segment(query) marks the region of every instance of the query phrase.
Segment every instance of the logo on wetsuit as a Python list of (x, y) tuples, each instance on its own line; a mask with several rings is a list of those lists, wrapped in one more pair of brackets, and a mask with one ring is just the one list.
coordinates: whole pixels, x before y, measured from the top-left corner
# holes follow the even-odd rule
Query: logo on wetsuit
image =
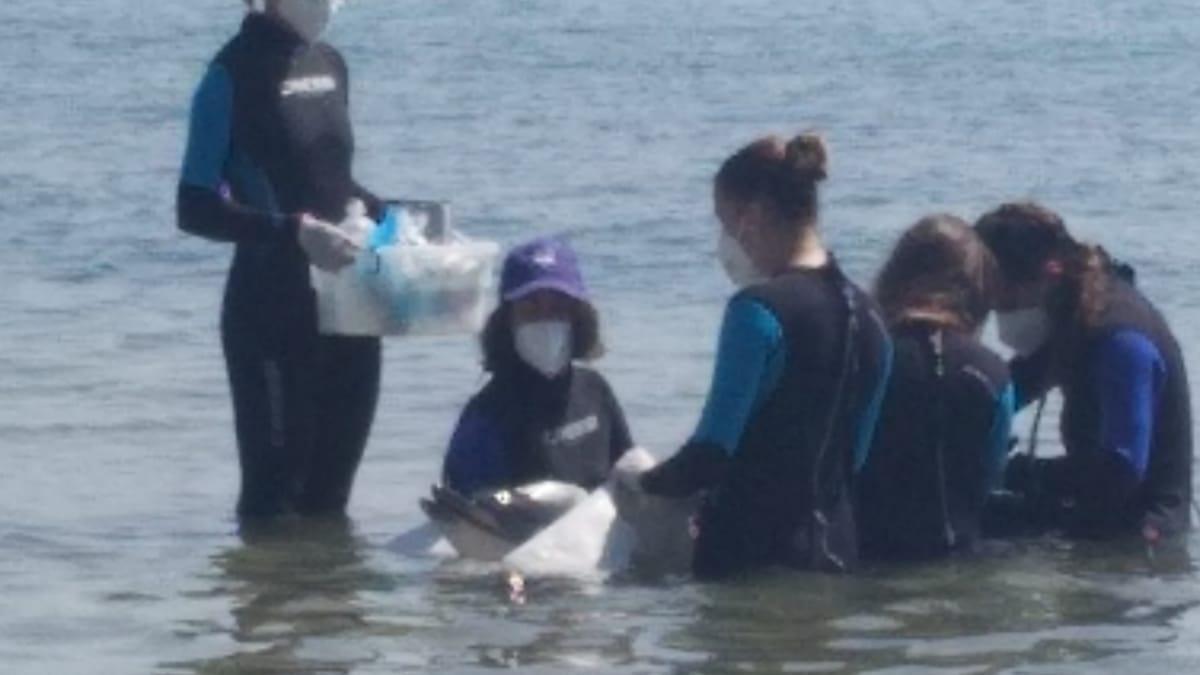
[(544, 437), (545, 443), (554, 445), (575, 442), (599, 429), (599, 419), (595, 414), (572, 422), (557, 429), (545, 432)]
[(297, 95), (318, 95), (327, 93), (337, 90), (337, 80), (332, 76), (326, 75), (299, 77), (283, 81), (281, 88), (281, 96), (286, 97)]

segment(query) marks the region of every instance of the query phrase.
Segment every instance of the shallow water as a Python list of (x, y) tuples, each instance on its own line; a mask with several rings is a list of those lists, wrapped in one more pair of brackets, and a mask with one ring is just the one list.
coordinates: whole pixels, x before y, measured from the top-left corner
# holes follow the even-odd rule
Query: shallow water
[[(0, 220), (0, 373), (0, 661), (10, 673), (272, 673), (471, 672), (516, 666), (531, 672), (998, 672), (1183, 671), (1200, 663), (1200, 591), (1189, 555), (1037, 542), (1002, 548), (978, 561), (874, 572), (855, 579), (778, 576), (726, 587), (624, 581), (602, 586), (534, 581), (517, 603), (499, 577), (476, 567), (396, 556), (385, 544), (420, 519), (414, 502), (433, 478), (456, 411), (480, 381), (470, 340), (420, 340), (389, 343), (381, 414), (351, 508), (352, 523), (282, 524), (276, 531), (239, 536), (230, 514), (237, 481), (229, 407), (215, 323), (229, 249), (176, 234), (172, 211), (188, 101), (204, 65), (239, 20), (235, 1), (14, 0), (0, 5)], [(611, 352), (602, 365), (615, 384), (640, 441), (663, 455), (685, 438), (702, 402), (725, 284), (712, 258), (715, 227), (708, 204), (710, 175), (724, 155), (758, 133), (815, 127), (826, 131), (835, 152), (825, 211), (828, 236), (851, 272), (866, 281), (900, 228), (932, 209), (974, 216), (1004, 198), (1033, 196), (1059, 208), (1077, 232), (1138, 265), (1143, 285), (1167, 312), (1195, 364), (1200, 285), (1190, 272), (1200, 235), (1190, 227), (1197, 183), (1200, 13), (1190, 1), (1134, 5), (1108, 0), (857, 2), (547, 2), (352, 2), (330, 35), (352, 64), (361, 179), (385, 195), (451, 198), (464, 229), (509, 243), (542, 231), (572, 234), (604, 315)]]

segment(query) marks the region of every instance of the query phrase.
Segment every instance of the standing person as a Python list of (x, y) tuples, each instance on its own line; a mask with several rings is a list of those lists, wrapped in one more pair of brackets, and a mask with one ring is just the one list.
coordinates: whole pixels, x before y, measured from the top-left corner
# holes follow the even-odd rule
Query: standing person
[(609, 384), (600, 373), (575, 362), (596, 360), (602, 353), (598, 315), (588, 296), (575, 253), (565, 241), (552, 238), (535, 240), (514, 248), (506, 257), (501, 280), (500, 303), (488, 320), (481, 338), (485, 368), (492, 377), (468, 404), (453, 435), (444, 461), (443, 484), (468, 497), (489, 490), (508, 489), (537, 481), (553, 480), (576, 484), (590, 491), (605, 482), (613, 465), (633, 444), (624, 414)]
[(949, 214), (924, 217), (903, 234), (877, 279), (875, 293), (895, 342), (895, 360), (875, 441), (857, 486), (857, 514), (863, 557), (880, 560), (928, 559), (971, 549), (980, 536), (980, 519), (988, 493), (999, 486), (1009, 442), (1014, 396), (1005, 361), (981, 344), (978, 336), (992, 306), (996, 275), (995, 263), (989, 251), (967, 223)]
[(826, 148), (819, 136), (801, 135), (789, 142), (770, 136), (747, 145), (725, 161), (715, 178), (714, 207), (721, 226), (719, 253), (727, 274), (739, 289), (726, 307), (711, 388), (700, 423), (689, 442), (675, 455), (632, 484), (649, 494), (680, 498), (707, 489), (708, 496), (697, 518), (698, 532), (692, 570), (698, 578), (719, 579), (771, 565), (842, 571), (853, 567), (858, 553), (851, 501), (852, 484), (870, 444), (891, 362), (892, 345), (873, 300), (846, 278), (822, 242), (818, 226), (818, 184), (826, 178)]
[(261, 8), (252, 6), (238, 33), (215, 55), (194, 97), (189, 136), (177, 198), (178, 224), (182, 230), (211, 240), (236, 244), (224, 298), (221, 331), (234, 408), (242, 481), (237, 511), (243, 517), (344, 512), (373, 419), (380, 380), (381, 347), (378, 338), (319, 336), (309, 264), (333, 271), (353, 262), (358, 246), (333, 224), (344, 218), (349, 200), (359, 199), (377, 220), (383, 208), (378, 199), (353, 181), (351, 169), (354, 147), (348, 110), (347, 66), (339, 53), (319, 38), (340, 3), (333, 0), (267, 0)]
[(1163, 317), (1101, 249), (1075, 241), (1058, 215), (1035, 203), (1008, 203), (981, 217), (975, 228), (995, 256), (1002, 274), (997, 316), (1000, 338), (1018, 353), (1010, 365), (1020, 407), (1057, 388), (1063, 393), (1061, 433), (1066, 455), (1058, 458), (1036, 458), (1028, 454), (1013, 456), (1005, 473), (1006, 486), (1026, 499), (1029, 516), (1038, 524), (1062, 527), (1076, 536), (1107, 537), (1124, 533), (1140, 533), (1150, 542), (1189, 529), (1192, 494), (1192, 426), (1187, 374), (1178, 344)]

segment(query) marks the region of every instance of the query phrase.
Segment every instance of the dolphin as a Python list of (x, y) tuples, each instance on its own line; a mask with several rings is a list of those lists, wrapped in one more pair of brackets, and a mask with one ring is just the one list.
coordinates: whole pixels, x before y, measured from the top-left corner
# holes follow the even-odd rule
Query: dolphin
[(468, 497), (442, 486), (433, 486), (430, 496), (419, 504), (438, 532), (460, 558), (500, 563), (506, 570), (524, 576), (604, 577), (626, 571), (658, 576), (686, 572), (690, 565), (693, 544), (692, 517), (698, 505), (696, 499), (668, 499), (647, 495), (630, 487), (636, 476), (655, 465), (654, 457), (640, 447), (627, 451), (614, 468), (607, 482), (589, 494), (582, 487), (555, 481), (544, 481), (509, 489), (487, 492)]
[(588, 497), (588, 493), (582, 487), (558, 481), (541, 481), (516, 488), (482, 492), (470, 498), (446, 486), (432, 486), (430, 497), (420, 500), (421, 508), (457, 553), (462, 557), (485, 561), (498, 561)]

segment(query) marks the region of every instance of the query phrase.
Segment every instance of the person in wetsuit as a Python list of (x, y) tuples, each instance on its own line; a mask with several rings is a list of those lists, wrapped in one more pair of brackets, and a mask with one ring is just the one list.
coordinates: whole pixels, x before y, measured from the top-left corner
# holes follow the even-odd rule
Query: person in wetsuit
[(378, 338), (318, 335), (314, 294), (309, 281), (309, 263), (333, 271), (353, 261), (358, 245), (332, 223), (343, 220), (349, 200), (359, 199), (377, 220), (384, 210), (381, 201), (354, 181), (351, 169), (354, 147), (348, 108), (348, 73), (342, 55), (318, 39), (337, 3), (325, 0), (267, 0), (261, 11), (250, 11), (238, 32), (211, 61), (193, 100), (188, 141), (177, 198), (178, 225), (183, 231), (214, 241), (234, 243), (235, 252), (224, 295), (221, 333), (233, 404), (242, 478), (237, 513), (243, 517), (344, 512), (374, 416), (380, 378), (381, 349)]
[(806, 134), (789, 141), (767, 136), (744, 147), (724, 162), (715, 179), (714, 202), (720, 229), (720, 256), (728, 276), (740, 288), (726, 306), (711, 389), (698, 427), (679, 453), (632, 481), (630, 487), (657, 496), (680, 497), (707, 492), (697, 519), (698, 535), (691, 568), (698, 579), (722, 579), (771, 565), (838, 571), (852, 569), (858, 555), (851, 499), (854, 479), (866, 458), (890, 368), (892, 346), (876, 303), (849, 280), (822, 243), (818, 228), (818, 183), (826, 178), (826, 147), (819, 137)]
[(1005, 361), (980, 343), (978, 335), (992, 307), (996, 276), (995, 263), (989, 251), (966, 222), (951, 215), (933, 215), (920, 220), (903, 234), (876, 281), (876, 294), (895, 343), (895, 360), (874, 443), (855, 490), (861, 550), (864, 558), (888, 561), (929, 559), (971, 549), (980, 538), (981, 513), (989, 492), (999, 486), (1009, 443), (1014, 395)]
[(507, 255), (502, 273), (499, 305), (487, 322), (481, 338), (485, 368), (492, 377), (465, 407), (444, 458), (443, 484), (467, 497), (549, 479), (570, 483), (592, 490), (604, 483), (617, 460), (634, 445), (623, 412), (609, 384), (601, 374), (574, 361), (596, 359), (602, 354), (598, 316), (589, 299), (574, 250), (562, 239), (543, 238), (518, 246)]
[(1058, 215), (1035, 203), (1005, 204), (979, 218), (975, 229), (996, 257), (1001, 273), (997, 320), (1000, 337), (1018, 354), (1010, 364), (1019, 407), (1037, 400), (1053, 389), (1060, 389), (1064, 402), (1059, 426), (1066, 455), (1047, 459), (1024, 452), (1011, 458), (1005, 473), (1005, 485), (1021, 499), (992, 518), (1000, 530), (1023, 529), (1059, 528), (1074, 536), (1103, 538), (1139, 533), (1150, 543), (1190, 529), (1192, 502), (1192, 432), (1189, 385), (1180, 347), (1162, 315), (1133, 284), (1132, 270), (1113, 261), (1102, 249), (1075, 241)]

